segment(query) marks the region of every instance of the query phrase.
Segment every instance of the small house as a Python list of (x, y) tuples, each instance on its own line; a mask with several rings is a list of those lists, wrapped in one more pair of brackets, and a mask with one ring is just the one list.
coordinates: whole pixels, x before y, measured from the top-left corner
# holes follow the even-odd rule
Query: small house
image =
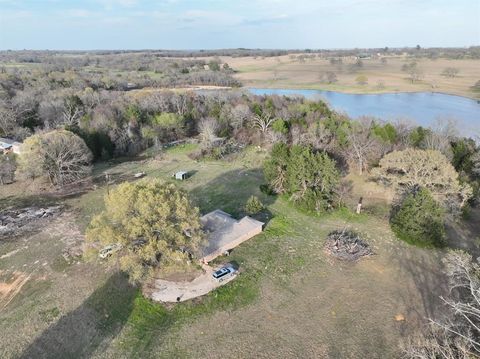
[(205, 215), (200, 218), (203, 228), (207, 234), (207, 241), (202, 250), (201, 262), (206, 264), (221, 255), (231, 250), (247, 240), (262, 232), (264, 223), (247, 216), (239, 220), (232, 218), (230, 214), (217, 209)]
[(4, 138), (0, 138), (0, 149), (3, 153), (7, 153), (12, 152), (16, 154), (20, 154), (21, 152), (21, 147), (22, 143), (10, 139)]

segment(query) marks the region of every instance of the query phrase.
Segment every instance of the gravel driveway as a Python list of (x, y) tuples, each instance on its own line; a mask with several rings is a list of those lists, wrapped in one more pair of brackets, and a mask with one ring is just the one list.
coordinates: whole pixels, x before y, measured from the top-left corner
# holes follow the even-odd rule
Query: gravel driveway
[(220, 282), (212, 277), (213, 268), (205, 265), (203, 267), (206, 273), (204, 273), (193, 280), (189, 282), (185, 281), (181, 282), (175, 282), (159, 279), (155, 280), (155, 287), (150, 297), (154, 300), (164, 302), (171, 302), (184, 301), (204, 295), (236, 278), (237, 272)]

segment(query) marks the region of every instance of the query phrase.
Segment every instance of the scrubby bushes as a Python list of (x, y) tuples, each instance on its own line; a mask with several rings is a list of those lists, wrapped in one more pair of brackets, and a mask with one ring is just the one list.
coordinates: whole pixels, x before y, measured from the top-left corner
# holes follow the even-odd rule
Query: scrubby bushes
[(392, 229), (399, 238), (410, 243), (425, 245), (441, 246), (444, 242), (445, 230), (445, 213), (443, 209), (435, 200), (429, 191), (423, 188), (420, 188), (413, 191), (406, 196), (396, 209), (394, 209), (390, 220)]

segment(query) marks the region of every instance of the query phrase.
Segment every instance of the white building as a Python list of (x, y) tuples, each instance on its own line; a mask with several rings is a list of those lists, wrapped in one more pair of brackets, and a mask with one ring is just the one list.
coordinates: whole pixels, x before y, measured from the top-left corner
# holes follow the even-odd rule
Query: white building
[(3, 153), (7, 153), (12, 152), (16, 154), (20, 154), (21, 152), (21, 147), (22, 143), (10, 139), (4, 138), (0, 138), (0, 151), (3, 151)]

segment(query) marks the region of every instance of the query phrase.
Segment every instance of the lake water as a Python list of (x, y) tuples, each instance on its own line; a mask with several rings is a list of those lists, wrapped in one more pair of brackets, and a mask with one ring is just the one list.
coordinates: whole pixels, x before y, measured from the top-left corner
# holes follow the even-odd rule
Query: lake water
[(438, 93), (423, 92), (415, 93), (363, 94), (349, 94), (330, 91), (313, 90), (279, 89), (248, 88), (251, 93), (259, 95), (267, 95), (272, 94), (292, 96), (301, 95), (309, 99), (321, 99), (325, 101), (335, 110), (344, 112), (352, 118), (368, 115), (390, 121), (398, 119), (409, 119), (420, 125), (429, 127), (437, 118), (451, 118), (458, 122), (458, 127), (464, 135), (480, 135), (480, 104), (475, 100), (463, 97)]

